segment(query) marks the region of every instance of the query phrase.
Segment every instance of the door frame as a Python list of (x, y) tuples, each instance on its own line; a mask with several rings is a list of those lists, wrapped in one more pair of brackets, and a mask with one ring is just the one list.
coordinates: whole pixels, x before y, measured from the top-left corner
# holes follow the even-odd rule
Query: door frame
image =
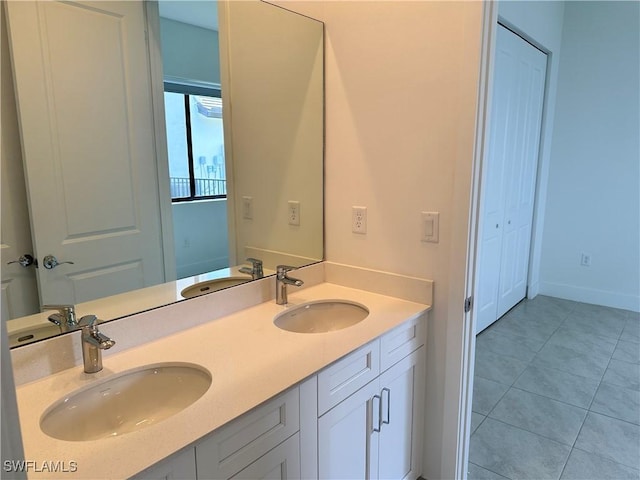
[[(499, 23), (547, 55), (547, 63), (537, 165), (530, 251), (529, 253), (526, 298), (533, 299), (539, 292), (539, 276), (549, 163), (545, 157), (551, 141), (551, 133), (549, 127), (552, 123), (553, 108), (549, 108), (553, 56), (556, 54), (509, 21), (498, 14), (498, 2), (485, 2), (483, 13), (481, 60), (476, 120), (476, 131), (472, 169), (467, 258), (467, 270), (465, 282), (465, 298), (473, 298), (477, 290), (477, 273), (478, 249), (480, 237), (480, 201), (482, 190), (482, 174), (488, 152), (490, 136), (492, 92), (496, 42)], [(476, 305), (473, 301), (470, 311), (464, 314), (461, 358), (460, 363), (459, 420), (457, 434), (457, 446), (455, 460), (455, 478), (467, 479), (471, 428), (473, 382), (475, 365), (476, 327)]]

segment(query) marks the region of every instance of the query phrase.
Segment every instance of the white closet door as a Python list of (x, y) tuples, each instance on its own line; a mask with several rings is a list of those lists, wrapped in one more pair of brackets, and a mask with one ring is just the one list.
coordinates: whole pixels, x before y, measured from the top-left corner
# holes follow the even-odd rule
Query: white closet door
[[(37, 272), (42, 303), (75, 303), (163, 282), (164, 272), (149, 65), (143, 2), (86, 2), (7, 2), (9, 37), (11, 46), (34, 246), (41, 266)], [(59, 262), (73, 261), (48, 270), (42, 266), (44, 255), (54, 255)]]
[(499, 24), (497, 37), (489, 147), (482, 178), (481, 219), (479, 251), (477, 294), (477, 333), (483, 330), (512, 307), (526, 295), (527, 280), (536, 177), (546, 70), (546, 55), (514, 33)]

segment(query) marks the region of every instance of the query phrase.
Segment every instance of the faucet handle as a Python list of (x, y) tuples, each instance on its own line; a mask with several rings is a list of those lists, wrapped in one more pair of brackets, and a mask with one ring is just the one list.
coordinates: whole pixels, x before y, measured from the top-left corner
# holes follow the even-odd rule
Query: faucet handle
[(92, 329), (97, 326), (96, 325), (98, 319), (97, 319), (96, 315), (86, 315), (82, 317), (81, 317), (78, 323), (79, 327)]
[(69, 326), (77, 326), (75, 308), (73, 304), (47, 304), (42, 306), (42, 309), (47, 310), (58, 310), (58, 314), (53, 314), (48, 317), (50, 321), (60, 326), (64, 323)]
[(254, 279), (261, 278), (264, 276), (263, 271), (263, 261), (259, 259), (249, 257), (245, 259), (252, 264), (252, 274), (254, 278)]
[(278, 275), (287, 275), (285, 274), (289, 271), (298, 269), (298, 267), (286, 265), (278, 265), (277, 267), (277, 271)]
[(246, 261), (252, 264), (252, 267), (255, 269), (262, 268), (263, 262), (262, 260), (250, 257), (246, 258)]

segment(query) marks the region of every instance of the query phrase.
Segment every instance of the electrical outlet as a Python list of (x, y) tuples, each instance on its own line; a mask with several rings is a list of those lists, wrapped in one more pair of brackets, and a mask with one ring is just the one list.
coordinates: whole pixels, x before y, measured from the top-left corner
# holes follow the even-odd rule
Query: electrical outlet
[(253, 219), (253, 209), (252, 200), (253, 200), (251, 196), (243, 196), (242, 199), (242, 206), (243, 218), (246, 219)]
[(591, 266), (591, 255), (586, 253), (582, 253), (581, 256), (581, 266)]
[(297, 201), (288, 201), (288, 221), (289, 225), (300, 226), (300, 203)]
[(367, 230), (367, 207), (352, 206), (352, 233), (366, 234)]

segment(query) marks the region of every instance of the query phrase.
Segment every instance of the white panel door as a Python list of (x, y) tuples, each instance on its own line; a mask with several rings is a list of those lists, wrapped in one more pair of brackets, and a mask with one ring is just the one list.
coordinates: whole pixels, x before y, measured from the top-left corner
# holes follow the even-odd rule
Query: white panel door
[(33, 255), (23, 169), (18, 130), (14, 91), (6, 29), (4, 27), (4, 9), (0, 7), (0, 23), (2, 21), (0, 45), (1, 51), (0, 56), (1, 64), (0, 69), (3, 73), (0, 77), (2, 105), (1, 114), (1, 185), (0, 189), (2, 210), (1, 219), (1, 236), (0, 247), (2, 263), (2, 290), (0, 302), (2, 310), (2, 321), (39, 312), (39, 304), (37, 292), (35, 265), (24, 267), (17, 263), (7, 264), (17, 260), (25, 254)]
[(513, 116), (514, 120), (504, 134), (509, 137), (509, 142), (512, 146), (506, 166), (504, 231), (500, 270), (500, 282), (498, 300), (497, 319), (526, 296), (528, 269), (535, 194), (535, 189), (543, 106), (547, 55), (505, 28), (500, 28), (504, 40), (498, 42), (510, 46), (518, 60), (515, 74), (517, 90)]
[[(34, 247), (41, 265), (38, 271), (41, 303), (75, 303), (163, 282), (164, 272), (151, 93), (149, 60), (145, 32), (144, 2), (86, 2), (7, 2), (9, 33), (14, 71)], [(60, 262), (73, 261), (50, 269), (42, 268), (45, 255), (54, 255)]]
[(378, 424), (379, 395), (375, 403), (372, 398), (380, 393), (378, 381), (373, 380), (323, 415), (318, 420), (318, 471), (320, 479), (333, 480), (373, 479), (377, 478), (378, 452), (378, 433), (372, 432), (373, 423)]
[(499, 24), (497, 39), (492, 98), (492, 108), (488, 152), (482, 175), (482, 188), (480, 212), (480, 240), (478, 250), (476, 333), (480, 332), (502, 315), (526, 295), (527, 279), (537, 163), (538, 156), (546, 69), (546, 55), (514, 33)]
[(480, 240), (478, 254), (477, 312), (476, 317), (477, 332), (481, 331), (497, 319), (497, 303), (500, 269), (499, 270), (502, 246), (502, 239), (505, 198), (504, 196), (505, 166), (509, 153), (509, 143), (503, 134), (508, 125), (512, 121), (510, 105), (515, 101), (514, 74), (516, 59), (511, 51), (502, 49), (497, 44), (492, 103), (489, 148), (482, 174), (482, 179)]

